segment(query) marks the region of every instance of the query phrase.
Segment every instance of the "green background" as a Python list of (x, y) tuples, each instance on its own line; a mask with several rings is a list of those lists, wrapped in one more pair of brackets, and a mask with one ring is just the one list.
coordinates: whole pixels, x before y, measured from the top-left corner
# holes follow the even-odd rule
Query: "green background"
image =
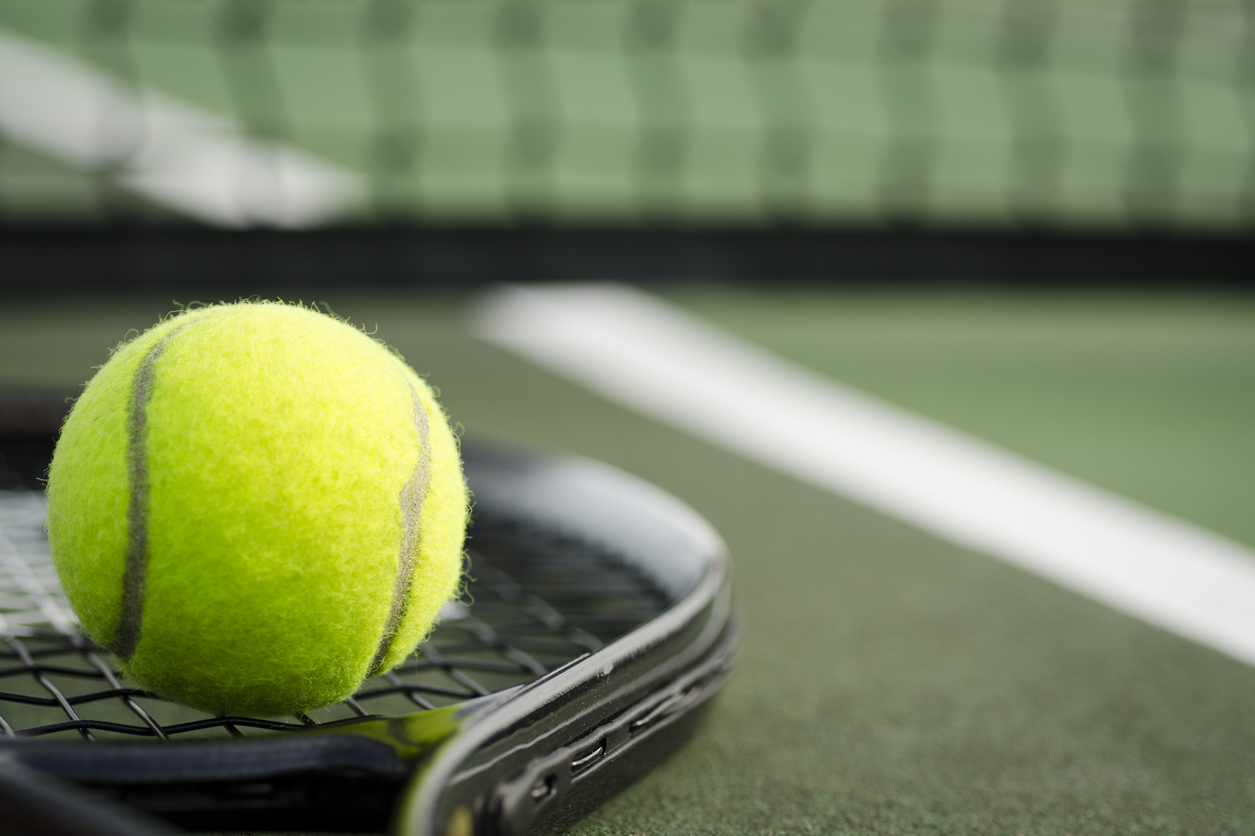
[[(0, 30), (34, 39), (114, 75), (234, 120), (252, 137), (281, 140), (364, 176), (371, 192), (367, 207), (345, 207), (347, 217), (494, 223), (522, 218), (578, 224), (643, 222), (873, 224), (900, 220), (1014, 229), (1022, 221), (1059, 227), (1122, 229), (1128, 224), (1229, 231), (1249, 229), (1255, 214), (1255, 185), (1249, 164), (1255, 149), (1255, 22), (1241, 0), (1148, 3), (1143, 0), (844, 0), (838, 3), (797, 0), (362, 0), (197, 0), (8, 0), (0, 6)], [(172, 220), (169, 214), (117, 188), (114, 176), (129, 160), (124, 137), (142, 135), (142, 126), (110, 125), (112, 142), (96, 170), (76, 171), (0, 135), (0, 216), (20, 221)]]
[[(448, 413), (471, 433), (593, 456), (662, 485), (708, 517), (729, 543), (746, 630), (739, 669), (690, 746), (575, 828), (581, 834), (887, 833), (1162, 834), (1255, 833), (1255, 670), (891, 518), (728, 454), (708, 443), (627, 411), (473, 337), (466, 323), (473, 296), (326, 294), (333, 310), (377, 331), (440, 389)], [(766, 291), (690, 288), (667, 293), (677, 304), (822, 373), (1254, 546), (1255, 308), (1247, 297), (1133, 293), (1085, 294)], [(71, 393), (130, 328), (143, 328), (172, 307), (169, 297), (11, 298), (0, 308), (0, 389)]]

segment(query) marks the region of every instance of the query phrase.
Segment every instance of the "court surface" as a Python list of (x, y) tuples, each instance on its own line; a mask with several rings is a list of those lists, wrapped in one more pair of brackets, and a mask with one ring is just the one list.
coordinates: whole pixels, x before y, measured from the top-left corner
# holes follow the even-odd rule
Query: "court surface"
[[(591, 456), (658, 483), (709, 518), (729, 544), (746, 625), (740, 668), (695, 737), (677, 756), (577, 826), (579, 834), (887, 833), (1160, 834), (1255, 833), (1255, 670), (1246, 662), (1036, 575), (1001, 556), (938, 533), (945, 521), (923, 524), (801, 478), (677, 421), (652, 416), (485, 337), (484, 296), (318, 293), (316, 298), (394, 346), (441, 391), (444, 406), (467, 434)], [(800, 368), (979, 439), (1156, 513), (1186, 522), (1204, 548), (1225, 549), (1238, 582), (1255, 549), (1255, 307), (1247, 297), (1138, 293), (776, 290), (708, 286), (660, 290), (648, 298), (771, 353), (780, 368)], [(0, 309), (0, 389), (71, 395), (121, 338), (174, 308), (169, 295), (9, 299)], [(749, 410), (776, 382), (751, 369), (740, 383)], [(795, 417), (783, 411), (757, 429), (765, 443), (793, 430)]]

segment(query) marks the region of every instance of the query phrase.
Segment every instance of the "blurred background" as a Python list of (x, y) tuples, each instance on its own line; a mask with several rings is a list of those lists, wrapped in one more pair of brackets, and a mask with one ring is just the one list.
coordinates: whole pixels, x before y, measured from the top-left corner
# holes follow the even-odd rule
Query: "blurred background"
[[(493, 277), (945, 277), (1236, 278), (1255, 272), (1249, 244), (1255, 223), (1255, 5), (1247, 0), (861, 0), (825, 4), (806, 0), (428, 0), (198, 0), (176, 3), (135, 0), (12, 0), (0, 6), (0, 213), (11, 263), (62, 281), (81, 268), (52, 232), (104, 224), (114, 233), (105, 240), (80, 237), (98, 274), (133, 281), (162, 269), (171, 240), (199, 248), (216, 270), (348, 276), (356, 240), (374, 235), (377, 278), (482, 279)], [(312, 240), (264, 235), (238, 238), (225, 247), (176, 235), (199, 227), (260, 230), (326, 228), (335, 232)], [(165, 230), (134, 250), (137, 231)]]
[[(993, 448), (1196, 533), (1255, 585), (1255, 305), (1245, 285), (1255, 273), (1255, 0), (3, 0), (0, 4), (0, 487), (37, 490), (67, 406), (113, 346), (183, 304), (258, 295), (320, 302), (392, 345), (439, 390), (447, 413), (472, 436), (592, 456), (659, 484), (707, 516), (729, 544), (746, 627), (740, 668), (696, 739), (673, 760), (575, 828), (578, 834), (911, 833), (1245, 833), (1255, 818), (1255, 667), (1047, 581), (947, 533), (764, 463), (759, 444), (744, 448), (611, 392), (614, 365), (586, 350), (633, 305), (693, 340), (732, 341), (787, 379), (894, 406), (981, 449)], [(588, 338), (553, 354), (587, 361), (584, 378), (511, 343), (509, 333), (535, 327), (525, 310), (503, 332), (483, 325), (484, 290), (503, 281), (560, 301), (565, 292), (535, 282), (626, 281), (561, 321)], [(734, 362), (729, 376), (761, 407), (769, 376), (745, 380)], [(792, 415), (782, 407), (761, 429), (784, 437)]]

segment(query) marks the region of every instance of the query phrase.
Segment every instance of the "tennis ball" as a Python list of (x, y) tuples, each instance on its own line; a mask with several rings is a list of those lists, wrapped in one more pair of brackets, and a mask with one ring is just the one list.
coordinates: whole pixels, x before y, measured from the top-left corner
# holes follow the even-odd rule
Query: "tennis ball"
[(48, 529), (53, 561), (66, 594), (87, 634), (118, 657), (124, 673), (155, 694), (216, 714), (276, 715), (297, 713), (345, 699), (368, 676), (390, 670), (415, 649), (459, 584), (468, 501), (455, 437), (428, 387), (403, 361), (357, 329), (321, 313), (281, 303), (214, 305), (177, 314), (120, 347), (84, 389), (65, 422), (48, 478)]

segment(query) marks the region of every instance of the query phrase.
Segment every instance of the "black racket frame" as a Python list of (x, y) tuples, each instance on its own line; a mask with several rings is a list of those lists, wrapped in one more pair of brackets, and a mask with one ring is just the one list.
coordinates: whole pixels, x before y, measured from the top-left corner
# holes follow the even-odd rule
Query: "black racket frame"
[(668, 588), (671, 605), (656, 617), (608, 645), (527, 684), (461, 704), (454, 709), (457, 731), (434, 740), (421, 721), (403, 717), (370, 719), (325, 730), (227, 742), (104, 743), (28, 740), (0, 740), (0, 805), (8, 832), (102, 836), (166, 833), (170, 822), (196, 829), (391, 830), (417, 836), (517, 835), (533, 830), (560, 830), (609, 798), (684, 742), (711, 698), (732, 672), (741, 624), (733, 602), (726, 552), (716, 533), (691, 509), (659, 490), (613, 469), (575, 458), (520, 455), (497, 448), (465, 446), (468, 479), (479, 511), (555, 528), (570, 536), (596, 541)]

